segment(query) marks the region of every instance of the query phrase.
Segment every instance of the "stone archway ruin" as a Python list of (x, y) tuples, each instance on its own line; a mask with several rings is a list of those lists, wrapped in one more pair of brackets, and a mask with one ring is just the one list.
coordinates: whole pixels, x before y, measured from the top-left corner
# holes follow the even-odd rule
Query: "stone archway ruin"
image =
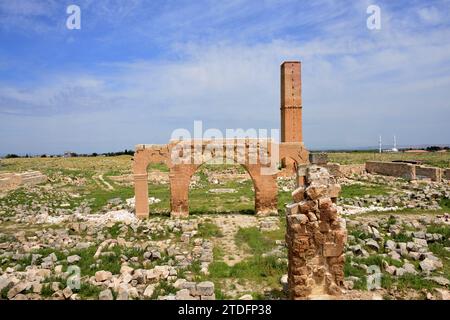
[[(147, 166), (152, 163), (165, 163), (169, 169), (169, 175), (171, 199), (171, 217), (186, 217), (189, 213), (189, 184), (192, 176), (200, 166), (207, 162), (210, 158), (206, 157), (197, 161), (193, 160), (194, 155), (190, 154), (190, 159), (184, 163), (178, 163), (172, 160), (172, 155), (178, 152), (174, 149), (181, 143), (190, 150), (200, 146), (203, 150), (213, 143), (211, 140), (201, 141), (189, 140), (191, 141), (172, 141), (166, 145), (137, 145), (135, 153), (133, 167), (135, 186), (136, 208), (136, 215), (141, 218), (146, 218), (149, 214), (148, 189), (148, 180)], [(221, 141), (221, 145), (224, 149), (222, 154), (226, 155), (226, 147), (232, 145), (234, 149), (234, 162), (242, 165), (251, 177), (255, 190), (255, 212), (259, 215), (277, 214), (277, 180), (278, 171), (268, 175), (264, 170), (269, 168), (271, 164), (263, 164), (259, 158), (254, 164), (249, 161), (251, 140), (227, 140)], [(290, 157), (300, 164), (305, 163), (308, 157), (308, 153), (302, 144), (296, 144), (294, 154), (294, 144), (287, 145), (281, 144), (278, 149), (282, 157)], [(239, 145), (245, 145), (245, 149), (240, 154), (245, 160), (242, 164), (239, 160), (236, 150)], [(230, 155), (224, 158), (223, 160), (230, 159)], [(262, 143), (259, 139), (255, 144)]]
[[(281, 142), (277, 143), (261, 140), (255, 140), (259, 150), (267, 151), (270, 161), (263, 157), (263, 153), (257, 152), (256, 161), (251, 161), (251, 146), (255, 146), (255, 141), (238, 139), (215, 141), (172, 141), (166, 145), (136, 145), (133, 170), (135, 179), (136, 215), (141, 218), (145, 218), (149, 215), (147, 167), (150, 163), (165, 163), (170, 169), (171, 217), (186, 217), (189, 213), (189, 186), (191, 177), (200, 166), (210, 160), (207, 152), (209, 144), (216, 145), (211, 151), (211, 156), (219, 156), (220, 163), (224, 163), (224, 159), (231, 159), (245, 167), (251, 178), (255, 189), (255, 210), (257, 215), (266, 215), (277, 212), (277, 176), (295, 173), (297, 177), (297, 188), (292, 194), (294, 202), (286, 205), (286, 242), (288, 249), (288, 291), (291, 299), (323, 298), (329, 295), (340, 295), (344, 277), (344, 247), (347, 240), (347, 233), (344, 219), (339, 216), (335, 202), (340, 191), (340, 187), (326, 169), (319, 166), (320, 158), (310, 157), (313, 165), (309, 165), (309, 153), (304, 147), (302, 129), (301, 68), (300, 62), (285, 62), (281, 66)], [(281, 160), (285, 168), (284, 172), (266, 170), (277, 166)], [(200, 156), (195, 152), (200, 150)]]
[[(135, 208), (136, 215), (141, 218), (146, 218), (149, 214), (148, 187), (148, 179), (147, 166), (152, 163), (163, 163), (167, 165), (170, 171), (169, 177), (171, 198), (171, 217), (186, 217), (189, 213), (189, 183), (192, 176), (201, 165), (209, 160), (208, 157), (198, 159), (195, 151), (201, 150), (201, 157), (210, 144), (217, 145), (217, 141), (185, 140), (187, 141), (172, 141), (164, 145), (150, 145), (142, 144), (136, 146), (133, 164), (136, 203)], [(297, 175), (297, 185), (303, 184), (302, 178), (303, 174), (299, 174), (299, 166), (308, 163), (308, 152), (305, 148), (302, 139), (301, 64), (297, 61), (292, 61), (281, 64), (281, 143), (274, 143), (276, 150), (265, 149), (270, 156), (272, 152), (277, 151), (278, 155), (277, 161), (281, 159), (288, 159), (284, 175)], [(227, 152), (232, 149), (231, 157), (234, 162), (243, 165), (252, 179), (255, 190), (255, 212), (259, 215), (268, 215), (277, 212), (277, 176), (282, 173), (276, 171), (267, 173), (268, 169), (277, 167), (278, 163), (266, 162), (257, 157), (255, 161), (250, 161), (251, 156), (250, 145), (259, 144), (257, 148), (261, 149), (261, 144), (273, 146), (268, 140), (260, 139), (256, 142), (251, 139), (233, 139), (229, 140), (221, 140), (219, 150), (226, 159), (231, 158)], [(183, 144), (183, 150), (193, 150), (181, 156), (187, 161), (180, 161), (172, 155), (177, 155), (177, 148)]]

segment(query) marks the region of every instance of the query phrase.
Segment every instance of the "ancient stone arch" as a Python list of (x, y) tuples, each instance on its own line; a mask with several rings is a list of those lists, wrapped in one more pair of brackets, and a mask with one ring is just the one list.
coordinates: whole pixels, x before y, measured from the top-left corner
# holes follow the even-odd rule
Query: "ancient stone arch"
[[(222, 149), (220, 155), (215, 154), (217, 146), (210, 157), (204, 152), (213, 142), (209, 140), (201, 141), (172, 141), (167, 145), (137, 145), (133, 165), (135, 185), (136, 209), (136, 216), (144, 218), (149, 215), (147, 168), (150, 163), (165, 163), (169, 168), (170, 172), (169, 176), (171, 197), (171, 216), (178, 217), (186, 217), (189, 213), (189, 184), (192, 176), (200, 166), (212, 159), (223, 163), (228, 159), (232, 162), (241, 164), (250, 175), (255, 189), (255, 212), (260, 215), (277, 214), (277, 171), (270, 172), (271, 163), (264, 164), (258, 155), (255, 161), (251, 162), (251, 144), (256, 145), (261, 149), (261, 140), (253, 141), (248, 139), (243, 142), (242, 140), (224, 140), (219, 144)], [(174, 155), (177, 155), (177, 148), (181, 142), (185, 148), (192, 151), (188, 158), (174, 159)], [(195, 155), (194, 151), (196, 147), (200, 147), (203, 152), (203, 157), (198, 157), (194, 160)], [(231, 154), (226, 155), (232, 145)]]
[[(261, 165), (257, 164), (240, 164), (250, 176), (254, 186), (255, 192), (255, 212), (259, 215), (277, 214), (277, 192), (276, 175), (261, 175)], [(188, 165), (180, 164), (172, 166), (170, 172), (171, 196), (171, 215), (178, 217), (186, 217), (189, 213), (189, 201), (188, 197), (190, 180), (193, 175), (204, 163)]]
[[(289, 61), (281, 64), (281, 143), (274, 144), (276, 149), (272, 149), (273, 144), (266, 143), (268, 141), (246, 139), (243, 144), (241, 139), (222, 140), (222, 146), (211, 149), (211, 156), (215, 157), (220, 153), (226, 158), (231, 158), (237, 163), (242, 164), (250, 175), (255, 188), (255, 210), (257, 214), (264, 215), (277, 212), (277, 176), (282, 174), (287, 175), (297, 174), (297, 185), (303, 184), (302, 175), (298, 173), (302, 165), (308, 163), (308, 152), (303, 145), (302, 124), (301, 72), (301, 64), (297, 61)], [(188, 140), (184, 141), (171, 141), (165, 145), (137, 145), (134, 158), (133, 169), (135, 183), (136, 215), (143, 218), (148, 216), (149, 212), (148, 195), (147, 168), (150, 163), (165, 163), (170, 169), (171, 210), (171, 216), (184, 217), (189, 214), (188, 201), (190, 180), (195, 171), (209, 159), (204, 157), (204, 149), (211, 145), (211, 141), (203, 141)], [(276, 161), (286, 158), (288, 166), (284, 172), (271, 171), (270, 168), (277, 168), (279, 163), (268, 163), (257, 157), (255, 162), (252, 151), (256, 143), (258, 150), (264, 149), (271, 157), (273, 152), (277, 152)], [(199, 147), (201, 150), (199, 159), (198, 153)], [(233, 148), (227, 148), (232, 144)], [(231, 155), (227, 153), (231, 150)]]
[(149, 209), (148, 192), (148, 176), (147, 167), (152, 163), (163, 163), (169, 166), (170, 164), (169, 159), (169, 150), (168, 145), (137, 145), (135, 151), (133, 162), (133, 168), (135, 192), (135, 197), (136, 201), (135, 206), (136, 215), (139, 217), (147, 217)]

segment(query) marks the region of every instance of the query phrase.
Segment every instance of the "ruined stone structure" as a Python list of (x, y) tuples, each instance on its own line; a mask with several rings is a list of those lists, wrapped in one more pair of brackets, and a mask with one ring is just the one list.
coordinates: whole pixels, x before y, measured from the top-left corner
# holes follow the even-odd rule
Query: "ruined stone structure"
[(444, 169), (443, 171), (442, 178), (446, 180), (449, 180), (450, 182), (450, 169)]
[(407, 163), (382, 162), (380, 161), (367, 161), (366, 164), (366, 169), (368, 173), (373, 173), (390, 176), (394, 176), (403, 178), (407, 180), (416, 180), (415, 166), (411, 164)]
[(358, 164), (344, 165), (336, 163), (327, 163), (325, 166), (332, 176), (341, 178), (344, 177), (349, 177), (353, 175), (360, 175), (366, 172), (365, 164)]
[[(172, 141), (166, 145), (138, 145), (135, 152), (133, 169), (134, 173), (136, 205), (136, 216), (143, 218), (147, 217), (149, 213), (148, 192), (148, 177), (147, 168), (150, 163), (163, 163), (167, 165), (170, 171), (169, 176), (171, 195), (171, 217), (186, 217), (189, 212), (188, 196), (189, 192), (189, 184), (192, 176), (203, 164), (209, 162), (214, 156), (214, 160), (227, 160), (231, 163), (238, 163), (243, 166), (252, 179), (255, 191), (255, 212), (260, 215), (277, 214), (277, 171), (273, 172), (270, 168), (278, 164), (268, 164), (262, 163), (258, 155), (256, 163), (250, 163), (250, 144), (256, 144), (259, 150), (264, 141), (247, 139), (243, 141), (236, 138), (236, 140), (225, 140), (219, 143), (220, 147), (213, 150), (207, 150), (208, 147), (215, 144), (210, 140), (197, 141), (193, 140), (187, 141)], [(308, 159), (308, 153), (302, 144), (277, 144), (280, 158), (288, 158), (298, 164), (306, 163)], [(181, 144), (184, 144), (183, 150), (191, 150), (191, 152), (183, 156), (183, 163), (176, 163), (172, 160)], [(199, 159), (194, 159), (196, 148), (202, 149), (203, 156)], [(269, 147), (268, 156), (272, 152)], [(234, 150), (230, 154), (227, 150)], [(242, 163), (241, 159), (246, 159)], [(216, 155), (220, 152), (220, 156)], [(245, 148), (238, 147), (245, 146)]]
[(302, 106), (301, 83), (301, 63), (297, 61), (290, 61), (282, 63), (281, 67), (281, 142), (302, 142)]
[(11, 190), (19, 187), (23, 185), (33, 185), (46, 182), (48, 178), (39, 171), (28, 171), (21, 173), (12, 173), (6, 172), (0, 174), (0, 191), (5, 190)]
[[(302, 103), (301, 80), (301, 63), (298, 61), (286, 61), (281, 66), (281, 77), (280, 81), (281, 87), (281, 94), (280, 92), (281, 104), (280, 108), (281, 116), (281, 143), (303, 143), (302, 122)], [(296, 172), (295, 162), (290, 159), (282, 159), (282, 165), (284, 169), (282, 175), (289, 176)]]
[[(190, 180), (192, 176), (200, 166), (208, 161), (208, 156), (193, 161), (192, 157), (183, 163), (174, 163), (172, 153), (181, 141), (171, 141), (166, 145), (136, 145), (133, 168), (135, 187), (136, 209), (136, 216), (143, 218), (147, 217), (149, 213), (148, 195), (147, 166), (151, 163), (164, 163), (169, 167), (170, 173), (169, 177), (171, 194), (171, 216), (187, 216), (189, 212), (188, 197)], [(270, 150), (268, 154), (277, 151), (280, 159), (288, 164), (293, 172), (297, 172), (298, 165), (308, 163), (308, 152), (304, 147), (302, 139), (301, 94), (300, 62), (284, 62), (281, 67), (281, 143), (277, 144), (279, 150)], [(250, 175), (255, 189), (255, 213), (265, 215), (277, 212), (277, 189), (276, 178), (279, 172), (268, 173), (263, 171), (269, 167), (277, 167), (279, 163), (269, 163), (263, 162), (258, 158), (257, 162), (239, 161), (238, 157), (250, 158), (249, 147), (250, 140), (244, 143), (244, 148), (233, 147), (233, 155), (226, 154), (225, 145), (236, 145), (237, 139), (223, 141), (223, 155), (228, 161), (241, 164)], [(211, 141), (190, 141), (183, 141), (187, 148), (194, 151), (200, 149), (204, 153)], [(303, 184), (302, 177), (296, 183)], [(263, 140), (258, 140), (263, 144)]]
[(294, 202), (286, 207), (287, 230), (286, 235), (289, 262), (288, 271), (288, 287), (290, 299), (312, 299), (323, 298), (329, 295), (337, 295), (341, 293), (340, 287), (344, 280), (344, 246), (347, 240), (345, 220), (339, 217), (335, 203), (341, 188), (325, 168), (315, 165), (311, 165), (306, 168), (306, 184), (300, 187), (292, 193)]
[(447, 173), (449, 169), (443, 169), (435, 167), (430, 167), (421, 165), (417, 165), (409, 163), (393, 162), (374, 161), (370, 161), (365, 163), (365, 168), (367, 172), (372, 173), (389, 176), (399, 177), (408, 180), (425, 179), (429, 179), (435, 182), (440, 182), (444, 180), (450, 180)]
[(415, 166), (416, 174), (416, 178), (428, 178), (432, 181), (438, 182), (442, 181), (443, 175), (443, 170), (439, 168), (434, 167), (422, 166)]

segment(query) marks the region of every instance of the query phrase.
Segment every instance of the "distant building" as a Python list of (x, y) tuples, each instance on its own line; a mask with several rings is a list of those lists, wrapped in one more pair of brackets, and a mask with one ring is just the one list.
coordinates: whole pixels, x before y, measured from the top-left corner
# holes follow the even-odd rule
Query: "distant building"
[(418, 149), (414, 149), (412, 150), (406, 150), (403, 152), (408, 153), (426, 153), (429, 151)]
[(74, 152), (66, 151), (63, 156), (65, 158), (75, 157), (78, 155)]

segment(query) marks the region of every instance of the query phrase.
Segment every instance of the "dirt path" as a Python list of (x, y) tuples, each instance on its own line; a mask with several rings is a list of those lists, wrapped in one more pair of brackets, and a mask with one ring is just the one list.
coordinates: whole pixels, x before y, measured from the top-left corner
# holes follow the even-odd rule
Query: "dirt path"
[(222, 215), (214, 216), (213, 220), (216, 225), (221, 229), (223, 235), (224, 236), (214, 240), (214, 245), (222, 248), (224, 253), (223, 261), (230, 266), (232, 266), (237, 263), (249, 256), (249, 255), (239, 248), (235, 243), (235, 236), (240, 227), (242, 228), (246, 228), (258, 225), (256, 216), (244, 215), (237, 215)]
[(99, 183), (98, 183), (103, 189), (110, 190), (114, 190), (114, 187), (108, 182), (104, 179), (103, 174), (99, 174), (101, 175), (91, 177), (97, 182), (101, 182)]

